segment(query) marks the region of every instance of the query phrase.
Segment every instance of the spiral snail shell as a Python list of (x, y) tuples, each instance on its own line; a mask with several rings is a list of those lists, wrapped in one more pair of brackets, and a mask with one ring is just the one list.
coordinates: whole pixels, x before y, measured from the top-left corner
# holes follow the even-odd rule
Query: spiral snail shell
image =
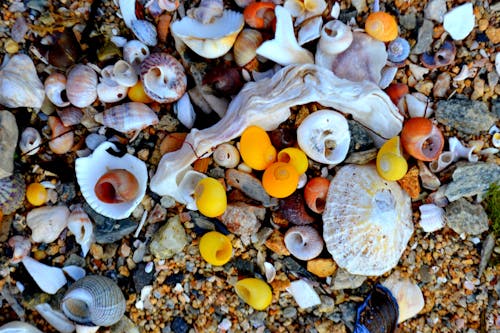
[(71, 320), (79, 324), (98, 326), (109, 326), (119, 321), (124, 314), (126, 306), (124, 297), (122, 292), (116, 283), (109, 278), (103, 276), (91, 275), (83, 278), (77, 281), (69, 288), (64, 297), (61, 304), (61, 308), (65, 315)]

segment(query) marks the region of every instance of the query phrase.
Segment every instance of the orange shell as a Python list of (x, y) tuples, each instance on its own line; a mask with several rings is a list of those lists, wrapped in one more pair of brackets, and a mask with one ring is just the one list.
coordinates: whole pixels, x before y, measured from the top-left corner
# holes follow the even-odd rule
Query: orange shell
[(299, 175), (294, 167), (290, 164), (282, 162), (276, 162), (272, 164), (264, 171), (262, 179), (262, 184), (266, 192), (270, 195), (277, 198), (283, 198), (287, 197), (293, 193), (297, 188), (299, 179)]
[(32, 183), (30, 184), (29, 184), (26, 190), (26, 197), (29, 202), (33, 205), (35, 206), (39, 206), (43, 204), (47, 201), (48, 195), (48, 193), (46, 189), (42, 184), (38, 183)]
[(385, 91), (390, 98), (393, 103), (393, 104), (398, 105), (400, 99), (405, 95), (409, 93), (409, 86), (403, 83), (391, 83), (385, 90)]
[(309, 180), (304, 189), (304, 198), (307, 205), (311, 210), (319, 214), (323, 212), (325, 208), (326, 200), (330, 183), (328, 179), (321, 177), (316, 177)]
[(240, 140), (240, 151), (241, 157), (245, 163), (253, 169), (258, 170), (265, 170), (269, 165), (275, 161), (276, 157), (276, 150), (272, 145), (268, 134), (261, 128), (257, 126), (249, 126), (242, 134)]
[(124, 169), (111, 169), (99, 178), (94, 188), (95, 193), (99, 200), (105, 203), (113, 204), (116, 203), (128, 202), (134, 200), (137, 196), (139, 192), (139, 184), (137, 178), (130, 172)]
[(391, 41), (397, 38), (398, 34), (398, 25), (395, 17), (385, 12), (372, 12), (368, 17), (365, 23), (365, 30), (367, 34), (376, 39), (385, 42)]
[(439, 157), (444, 147), (444, 138), (442, 133), (437, 126), (433, 124), (431, 120), (423, 117), (415, 117), (407, 120), (404, 125), (401, 134), (401, 142), (406, 152), (416, 159), (423, 161), (432, 161)]
[(270, 28), (274, 25), (275, 21), (275, 16), (274, 12), (275, 4), (270, 2), (255, 2), (250, 4), (245, 8), (243, 13), (245, 22), (252, 28), (261, 29), (265, 28), (266, 29)]

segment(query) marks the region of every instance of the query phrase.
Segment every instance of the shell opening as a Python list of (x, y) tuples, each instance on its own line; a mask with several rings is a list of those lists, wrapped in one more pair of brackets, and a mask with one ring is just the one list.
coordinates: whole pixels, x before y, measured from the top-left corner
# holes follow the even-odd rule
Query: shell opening
[(92, 296), (87, 290), (81, 289), (75, 289), (66, 295), (63, 300), (61, 304), (61, 308), (65, 315), (71, 320), (76, 322), (80, 324), (93, 324), (91, 320), (91, 312)]

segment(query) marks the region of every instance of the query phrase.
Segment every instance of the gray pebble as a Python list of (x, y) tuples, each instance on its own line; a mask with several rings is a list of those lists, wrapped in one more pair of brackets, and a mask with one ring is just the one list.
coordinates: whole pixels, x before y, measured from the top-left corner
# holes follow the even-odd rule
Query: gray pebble
[(0, 111), (0, 178), (4, 178), (12, 175), (14, 168), (14, 154), (17, 146), (18, 134), (18, 128), (15, 117), (10, 111)]
[(452, 174), (453, 181), (448, 184), (445, 191), (446, 196), (451, 202), (462, 197), (467, 197), (477, 195), (483, 196), (488, 189), (491, 183), (500, 181), (500, 166), (493, 163), (487, 163), (479, 162), (477, 163), (462, 163), (458, 164), (456, 169)]
[(445, 218), (448, 226), (459, 234), (463, 234), (476, 235), (480, 234), (488, 229), (488, 217), (483, 207), (479, 204), (473, 204), (469, 202), (464, 198), (460, 198), (447, 206), (445, 210)]
[(369, 149), (373, 147), (374, 145), (373, 139), (369, 135), (367, 130), (355, 121), (349, 120), (348, 122), (350, 134), (351, 134), (351, 139), (349, 151), (351, 152), (358, 151), (364, 151)]
[(416, 28), (417, 24), (416, 16), (415, 12), (410, 12), (408, 13), (399, 17), (399, 22), (402, 27), (407, 30), (413, 30)]
[(286, 318), (292, 318), (296, 317), (297, 313), (297, 310), (293, 307), (288, 307), (284, 309), (283, 310), (283, 317)]
[(479, 266), (478, 273), (478, 277), (480, 278), (484, 271), (491, 257), (494, 248), (495, 242), (495, 237), (493, 233), (490, 233), (483, 242), (481, 254), (481, 260)]
[(411, 52), (411, 53), (416, 54), (421, 54), (427, 51), (429, 48), (433, 40), (433, 25), (432, 21), (425, 19), (424, 20), (421, 27), (419, 28), (418, 33), (417, 42), (413, 48)]
[(424, 10), (424, 16), (426, 19), (434, 21), (438, 23), (442, 23), (444, 14), (446, 14), (447, 10), (446, 1), (444, 0), (432, 0), (430, 1), (429, 1)]
[(495, 123), (498, 119), (498, 116), (493, 113), (488, 111), (487, 105), (481, 101), (474, 101), (466, 99), (452, 99), (450, 100), (442, 100), (437, 103), (435, 113), (437, 121), (442, 124), (450, 127), (462, 133), (475, 135), (489, 130)]

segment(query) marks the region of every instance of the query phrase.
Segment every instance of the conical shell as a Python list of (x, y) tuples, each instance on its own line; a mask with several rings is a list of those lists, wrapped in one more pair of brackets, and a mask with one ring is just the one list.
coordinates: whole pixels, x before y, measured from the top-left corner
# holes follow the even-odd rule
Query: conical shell
[(23, 177), (20, 173), (16, 173), (8, 177), (0, 179), (0, 209), (4, 215), (8, 215), (12, 213), (22, 206), (24, 201), (26, 184)]
[(157, 124), (159, 122), (158, 115), (146, 105), (138, 102), (128, 102), (130, 103), (125, 103), (112, 107), (101, 113), (95, 115), (95, 120), (104, 125), (123, 133), (127, 133), (141, 130), (149, 126)]
[(97, 74), (91, 67), (82, 64), (78, 64), (70, 70), (67, 79), (66, 90), (69, 101), (75, 106), (83, 108), (91, 105), (97, 99), (97, 85), (98, 81)]
[(77, 281), (69, 288), (64, 297), (61, 304), (61, 309), (68, 318), (77, 323), (92, 326), (109, 326), (114, 324), (120, 320), (124, 314), (126, 306), (124, 297), (122, 292), (116, 283), (112, 280), (103, 276), (90, 275), (83, 278)]
[(385, 180), (379, 176), (374, 165), (346, 165), (339, 170), (331, 182), (323, 218), (323, 235), (327, 248), (339, 266), (344, 268), (352, 274), (372, 276), (381, 275), (396, 266), (413, 232), (411, 200), (404, 190), (395, 182)]

